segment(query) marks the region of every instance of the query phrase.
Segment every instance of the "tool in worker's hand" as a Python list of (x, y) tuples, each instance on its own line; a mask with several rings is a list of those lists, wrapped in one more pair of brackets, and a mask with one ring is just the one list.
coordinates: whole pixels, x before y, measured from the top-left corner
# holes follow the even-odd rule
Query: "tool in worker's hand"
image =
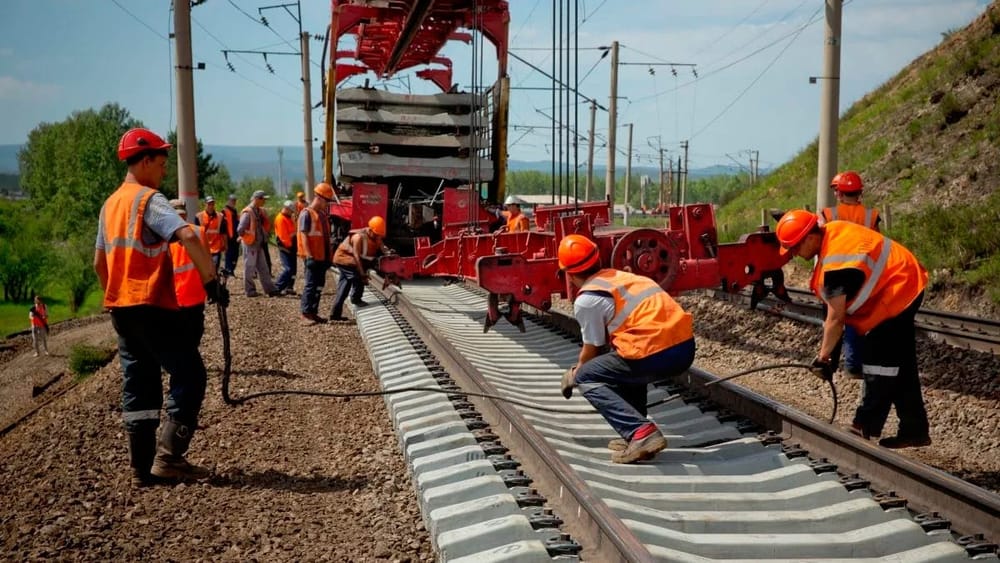
[(812, 374), (824, 381), (832, 381), (834, 370), (834, 365), (831, 359), (824, 360), (818, 357), (812, 361), (810, 370)]

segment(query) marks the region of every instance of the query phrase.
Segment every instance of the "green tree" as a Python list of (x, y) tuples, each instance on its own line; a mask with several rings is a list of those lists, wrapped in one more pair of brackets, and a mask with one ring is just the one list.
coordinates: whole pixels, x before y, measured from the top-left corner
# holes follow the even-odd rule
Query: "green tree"
[(229, 194), (234, 192), (235, 186), (228, 169), (225, 165), (219, 164), (215, 173), (202, 184), (203, 195), (207, 196), (211, 195), (216, 199), (218, 208), (225, 204)]
[[(205, 194), (209, 193), (206, 188), (211, 179), (219, 172), (220, 165), (212, 161), (212, 155), (205, 153), (202, 141), (198, 139), (196, 149), (197, 173), (197, 183), (200, 193)], [(178, 194), (178, 171), (177, 150), (171, 150), (168, 155), (167, 168), (167, 173), (160, 186), (160, 191), (169, 199), (176, 198)], [(177, 147), (177, 135), (175, 130), (168, 133), (167, 142)]]
[(98, 280), (93, 268), (92, 260), (94, 241), (89, 237), (82, 235), (73, 238), (59, 245), (57, 251), (58, 263), (55, 269), (60, 281), (65, 285), (69, 292), (69, 305), (71, 313), (75, 314), (88, 294), (97, 284)]
[(115, 104), (107, 104), (99, 110), (78, 111), (62, 122), (41, 124), (29, 133), (28, 141), (18, 154), (21, 187), (30, 197), (37, 214), (50, 219), (51, 230), (46, 238), (64, 240), (77, 233), (93, 231), (99, 211), (105, 199), (121, 182), (126, 170), (124, 164), (117, 160), (116, 147), (121, 135), (130, 128), (141, 126), (124, 108)]
[(52, 263), (50, 247), (39, 235), (42, 228), (39, 223), (22, 220), (34, 213), (29, 201), (0, 201), (0, 286), (3, 290), (3, 299), (7, 301), (22, 302), (29, 300), (32, 294), (41, 290), (49, 271), (48, 266)]

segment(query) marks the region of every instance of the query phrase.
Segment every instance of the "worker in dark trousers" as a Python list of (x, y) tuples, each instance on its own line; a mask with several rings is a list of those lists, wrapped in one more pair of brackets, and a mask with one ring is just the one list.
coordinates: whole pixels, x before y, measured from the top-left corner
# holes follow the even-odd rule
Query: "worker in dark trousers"
[(240, 212), (237, 208), (237, 199), (235, 194), (230, 194), (226, 204), (222, 212), (224, 217), (226, 241), (225, 254), (225, 263), (223, 271), (225, 276), (234, 276), (240, 248), (240, 239), (236, 231), (240, 216)]
[(305, 282), (301, 299), (300, 310), (304, 323), (311, 325), (326, 323), (326, 320), (318, 315), (320, 297), (332, 259), (331, 238), (331, 230), (329, 220), (329, 207), (334, 198), (333, 187), (324, 182), (316, 185), (314, 189), (315, 196), (309, 206), (302, 211), (298, 218), (297, 246), (298, 256), (304, 260)]
[[(178, 215), (158, 189), (166, 170), (167, 153), (171, 145), (149, 130), (139, 128), (127, 131), (118, 142), (118, 157), (127, 163), (128, 171), (122, 184), (105, 202), (100, 213), (95, 250), (94, 267), (104, 293), (104, 307), (109, 309), (113, 326), (118, 335), (118, 352), (123, 373), (122, 398), (122, 416), (128, 436), (133, 486), (149, 485), (159, 479), (183, 480), (205, 478), (209, 471), (188, 463), (185, 456), (196, 428), (206, 386), (206, 370), (198, 349), (186, 335), (178, 311), (169, 243), (177, 240), (189, 254), (210, 301), (226, 302), (226, 291), (218, 283), (211, 257), (192, 227)], [(162, 402), (161, 368), (170, 374), (168, 398), (166, 402), (167, 419), (157, 437)]]
[(347, 320), (343, 315), (343, 306), (350, 294), (351, 303), (358, 307), (363, 307), (368, 304), (363, 301), (364, 285), (368, 282), (367, 267), (374, 259), (377, 252), (389, 250), (382, 245), (387, 231), (384, 219), (379, 216), (374, 216), (369, 219), (367, 228), (350, 234), (337, 248), (334, 254), (333, 262), (338, 271), (338, 288), (330, 316), (330, 320), (340, 321)]
[(820, 226), (816, 214), (804, 210), (793, 210), (784, 214), (778, 223), (776, 233), (784, 252), (809, 260), (817, 258), (810, 283), (812, 291), (825, 302), (827, 310), (819, 352), (813, 363), (815, 374), (825, 380), (831, 380), (836, 362), (832, 357), (846, 325), (854, 327), (863, 337), (863, 394), (849, 430), (862, 438), (880, 437), (891, 408), (894, 404), (900, 421), (897, 435), (881, 439), (878, 444), (888, 448), (916, 447), (930, 445), (929, 424), (922, 396), (918, 372), (914, 318), (920, 306), (928, 280), (927, 272), (910, 251), (898, 243), (875, 231), (848, 221), (833, 221)]
[[(574, 301), (574, 315), (579, 323), (583, 342), (577, 363), (564, 374), (561, 384), (564, 396), (569, 399), (575, 386), (621, 437), (608, 443), (614, 463), (630, 463), (650, 459), (667, 446), (666, 440), (656, 425), (647, 418), (647, 385), (653, 382), (681, 374), (691, 366), (695, 352), (692, 315), (686, 312), (654, 280), (627, 272), (601, 267), (599, 249), (593, 241), (581, 235), (571, 234), (561, 239), (558, 251), (558, 265), (579, 292)], [(610, 345), (611, 352), (601, 354), (604, 345)]]

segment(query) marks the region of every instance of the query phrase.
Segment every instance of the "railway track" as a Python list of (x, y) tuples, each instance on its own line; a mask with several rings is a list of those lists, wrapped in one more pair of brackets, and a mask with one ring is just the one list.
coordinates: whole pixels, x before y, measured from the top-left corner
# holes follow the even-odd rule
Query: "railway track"
[[(921, 309), (916, 317), (916, 329), (929, 338), (938, 340), (957, 347), (995, 354), (1000, 354), (1000, 321), (980, 318), (948, 312), (928, 309)], [(817, 325), (822, 325), (821, 303), (810, 291), (797, 288), (789, 288), (788, 292), (792, 298), (792, 303), (786, 303), (769, 296), (757, 306), (761, 309), (790, 318)], [(750, 298), (748, 293), (731, 294), (716, 290), (705, 290), (706, 294), (718, 299), (749, 306)]]
[[(526, 334), (503, 323), (483, 334), (484, 298), (460, 286), (428, 281), (409, 284), (402, 296), (358, 311), (358, 324), (384, 388), (436, 384), (454, 392), (449, 395), (406, 393), (386, 397), (417, 491), (427, 526), (442, 560), (481, 561), (546, 561), (555, 556), (600, 561), (752, 559), (890, 559), (912, 561), (996, 560), (996, 540), (1000, 535), (1000, 497), (933, 469), (913, 462), (728, 383), (703, 388), (717, 376), (695, 369), (671, 386), (650, 389), (650, 402), (678, 392), (683, 397), (649, 410), (668, 438), (669, 447), (652, 462), (628, 466), (611, 464), (606, 444), (613, 432), (583, 398), (562, 399), (558, 383), (560, 373), (574, 361), (578, 350), (572, 323), (561, 317), (528, 318)], [(494, 395), (537, 405), (541, 410), (462, 393)]]

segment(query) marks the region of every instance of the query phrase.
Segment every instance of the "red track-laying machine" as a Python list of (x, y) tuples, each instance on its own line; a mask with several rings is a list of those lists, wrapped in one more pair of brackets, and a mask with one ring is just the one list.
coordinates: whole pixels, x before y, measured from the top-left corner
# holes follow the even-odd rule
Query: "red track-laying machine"
[[(509, 17), (507, 2), (500, 0), (332, 0), (331, 40), (335, 46), (343, 35), (355, 36), (355, 51), (331, 51), (325, 98), (328, 110), (324, 156), (326, 182), (333, 183), (333, 147), (336, 143), (339, 165), (338, 186), (350, 186), (350, 196), (330, 207), (335, 225), (342, 230), (363, 227), (375, 214), (387, 219), (390, 245), (400, 250), (400, 254), (380, 257), (377, 267), (391, 284), (418, 276), (456, 277), (474, 281), (490, 293), (485, 330), (504, 317), (523, 330), (521, 303), (548, 311), (554, 295), (572, 299), (574, 290), (558, 272), (556, 253), (561, 237), (575, 232), (592, 238), (600, 247), (602, 264), (651, 277), (672, 294), (699, 288), (720, 288), (731, 293), (752, 285), (755, 304), (769, 292), (786, 298), (781, 267), (786, 263), (774, 234), (763, 229), (729, 244), (718, 244), (714, 212), (710, 203), (670, 207), (663, 229), (612, 227), (609, 203), (604, 201), (535, 207), (533, 228), (529, 232), (490, 233), (497, 221), (496, 204), (504, 199), (509, 81), (506, 70)], [(494, 84), (463, 94), (451, 81), (451, 61), (438, 54), (447, 41), (473, 42), (472, 32), (480, 32), (496, 48), (498, 76)], [(415, 74), (437, 85), (443, 93), (426, 95), (397, 94), (366, 87), (337, 89), (337, 84), (347, 77), (371, 72), (381, 79), (422, 64), (427, 66)]]

